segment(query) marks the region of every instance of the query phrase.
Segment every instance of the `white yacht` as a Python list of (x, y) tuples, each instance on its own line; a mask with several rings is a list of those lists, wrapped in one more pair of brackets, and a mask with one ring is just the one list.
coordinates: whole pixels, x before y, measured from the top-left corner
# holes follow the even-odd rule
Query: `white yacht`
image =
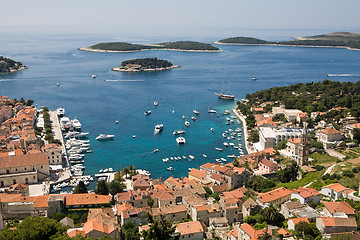
[(214, 128), (210, 128), (210, 131), (214, 132)]
[(184, 134), (185, 132), (185, 130), (180, 129), (178, 130), (173, 131), (173, 135), (175, 135)]
[(195, 109), (194, 108), (193, 113), (199, 115), (199, 111)]
[(98, 77), (94, 74), (90, 77), (94, 78)]
[(188, 127), (190, 126), (190, 123), (187, 121), (185, 121), (185, 126)]
[(227, 115), (231, 113), (230, 112), (229, 110), (225, 110), (223, 114), (223, 115)]
[(191, 119), (194, 121), (198, 120), (195, 118), (197, 117), (192, 116)]
[(192, 155), (189, 155), (189, 157), (192, 161), (193, 160), (196, 158)]
[(205, 154), (202, 155), (204, 156), (202, 157), (207, 158), (207, 155)]
[(168, 167), (167, 170), (169, 171), (173, 171), (173, 168), (172, 167)]
[(224, 150), (221, 148), (215, 148), (215, 150), (220, 151)]
[(176, 137), (176, 142), (179, 144), (185, 144), (186, 143), (186, 139), (183, 137), (178, 137), (177, 139)]
[(160, 124), (156, 125), (154, 130), (154, 134), (158, 134), (163, 128), (164, 125), (163, 124)]
[(182, 119), (185, 119), (185, 116), (183, 114)]
[(229, 143), (225, 142), (223, 142), (223, 145), (226, 147), (230, 146), (229, 145)]
[(95, 138), (97, 139), (95, 140), (110, 140), (114, 138), (116, 136), (114, 135), (101, 134)]
[(150, 114), (151, 114), (151, 110), (148, 110), (144, 112), (145, 117), (146, 116)]
[(217, 111), (213, 109), (210, 109), (209, 107), (208, 112), (209, 113), (217, 113)]
[(63, 117), (65, 114), (65, 109), (60, 107), (60, 108), (57, 109), (57, 114), (59, 117)]
[(71, 120), (71, 122), (75, 130), (80, 130), (82, 126), (79, 120), (75, 118), (76, 119)]
[(222, 133), (222, 137), (225, 138), (227, 137), (226, 133)]

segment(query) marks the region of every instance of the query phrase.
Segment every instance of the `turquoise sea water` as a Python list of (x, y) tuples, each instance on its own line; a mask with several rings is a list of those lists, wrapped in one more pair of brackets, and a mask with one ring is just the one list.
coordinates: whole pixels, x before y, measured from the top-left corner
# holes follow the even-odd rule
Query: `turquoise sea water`
[[(22, 62), (30, 68), (17, 73), (0, 76), (0, 95), (6, 95), (12, 98), (34, 99), (37, 106), (47, 106), (51, 109), (64, 107), (68, 116), (72, 118), (77, 117), (83, 125), (83, 131), (89, 131), (93, 152), (85, 157), (86, 174), (95, 174), (99, 169), (110, 168), (119, 169), (132, 164), (137, 168), (149, 170), (154, 178), (173, 175), (177, 177), (186, 176), (189, 167), (197, 167), (206, 162), (214, 162), (215, 158), (224, 157), (237, 151), (222, 147), (223, 140), (221, 133), (229, 127), (222, 113), (225, 109), (231, 110), (235, 102), (220, 100), (214, 93), (222, 89), (222, 81), (239, 100), (248, 93), (276, 86), (284, 86), (301, 82), (321, 81), (329, 74), (336, 74), (328, 79), (343, 81), (358, 81), (360, 77), (360, 52), (341, 49), (256, 46), (239, 46), (217, 45), (224, 51), (217, 53), (196, 53), (165, 51), (149, 51), (130, 53), (95, 53), (78, 51), (77, 48), (97, 43), (116, 40), (143, 43), (148, 43), (187, 39), (210, 42), (233, 35), (218, 36), (214, 35), (202, 36), (195, 34), (184, 39), (178, 36), (164, 37), (165, 33), (158, 34), (149, 32), (145, 35), (135, 32), (129, 34), (112, 32), (108, 34), (98, 33), (80, 34), (76, 32), (68, 33), (59, 33), (53, 31), (34, 34), (30, 31), (19, 32), (9, 31), (1, 36), (0, 54)], [(129, 73), (111, 72), (111, 68), (120, 65), (123, 60), (145, 57), (155, 57), (168, 60), (182, 67), (164, 72), (150, 73)], [(184, 128), (183, 114), (192, 125), (185, 131), (186, 145), (177, 146), (172, 132), (180, 127)], [(197, 158), (191, 162), (183, 160), (165, 163), (161, 160), (166, 157), (189, 155), (193, 155)], [(99, 142), (94, 139), (99, 133), (116, 134), (114, 141)], [(164, 130), (158, 135), (153, 135), (154, 125), (164, 123)], [(194, 108), (201, 112), (195, 123), (189, 119)], [(129, 82), (105, 82), (104, 79), (117, 80), (140, 80)], [(207, 114), (209, 106), (217, 110), (218, 114)], [(143, 113), (151, 106), (152, 114), (145, 117)], [(155, 108), (152, 104), (156, 97), (160, 105)], [(224, 149), (223, 153), (213, 150), (216, 146)], [(165, 169), (170, 165), (175, 169), (171, 173)], [(264, 33), (270, 40), (277, 37)], [(155, 147), (160, 150), (156, 153), (151, 153)], [(230, 125), (234, 129), (241, 125), (235, 124)], [(97, 79), (91, 78), (91, 74), (97, 74)], [(209, 130), (212, 126), (215, 130), (214, 134)], [(256, 81), (250, 80), (253, 76), (257, 77)], [(208, 158), (203, 158), (201, 154), (207, 154)], [(258, 31), (256, 36), (262, 37)], [(58, 88), (56, 82), (62, 84)], [(115, 119), (120, 124), (114, 124)]]

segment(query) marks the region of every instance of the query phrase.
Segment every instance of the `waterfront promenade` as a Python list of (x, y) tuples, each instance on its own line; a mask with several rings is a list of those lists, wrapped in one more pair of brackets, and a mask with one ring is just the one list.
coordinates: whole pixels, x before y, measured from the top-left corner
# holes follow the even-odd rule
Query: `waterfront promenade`
[(54, 133), (54, 138), (60, 140), (61, 144), (61, 149), (64, 155), (65, 164), (62, 164), (63, 168), (63, 170), (58, 174), (58, 178), (53, 182), (54, 184), (65, 181), (69, 180), (72, 176), (71, 174), (69, 161), (67, 156), (66, 151), (65, 145), (61, 129), (57, 113), (56, 111), (49, 111), (50, 119), (52, 122), (52, 129)]
[(250, 146), (250, 144), (247, 139), (248, 139), (250, 129), (249, 131), (247, 128), (246, 122), (245, 120), (245, 116), (243, 116), (239, 110), (238, 110), (236, 106), (232, 111), (242, 122), (243, 128), (244, 137), (245, 147), (248, 155), (249, 154), (257, 151), (256, 150), (251, 144)]

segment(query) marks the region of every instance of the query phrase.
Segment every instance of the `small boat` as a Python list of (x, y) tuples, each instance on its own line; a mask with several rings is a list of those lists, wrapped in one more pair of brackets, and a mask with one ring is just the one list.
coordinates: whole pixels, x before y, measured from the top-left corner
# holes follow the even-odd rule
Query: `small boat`
[(214, 132), (214, 128), (210, 128), (210, 131)]
[(95, 140), (99, 140), (97, 141), (102, 140), (111, 140), (116, 136), (114, 135), (101, 134), (95, 138), (97, 139)]
[(176, 111), (172, 110), (172, 114), (176, 113), (174, 112)]
[(189, 155), (189, 157), (192, 161), (193, 160), (196, 158), (192, 155)]
[(230, 122), (233, 123), (235, 122), (231, 119)]
[(172, 157), (170, 157), (170, 160), (174, 160), (174, 158)]
[(90, 77), (95, 78), (96, 78), (96, 75), (94, 74)]
[(92, 153), (94, 151), (92, 150), (87, 150), (86, 153)]
[(185, 132), (185, 130), (180, 129), (178, 130), (173, 131), (173, 135), (175, 135), (184, 134)]
[(118, 124), (120, 122), (117, 120), (116, 119), (115, 124)]
[(227, 162), (228, 161), (224, 158), (220, 158), (223, 162)]
[(252, 80), (254, 81), (258, 79), (255, 77), (251, 77), (251, 81)]
[(223, 115), (227, 115), (231, 113), (230, 112), (229, 110), (225, 110), (223, 114)]
[(158, 106), (158, 102), (156, 101), (155, 100), (153, 104), (155, 107)]
[(144, 112), (145, 117), (146, 116), (150, 114), (151, 114), (151, 110), (148, 110)]
[(189, 171), (192, 171), (192, 168), (188, 168)]
[(167, 170), (169, 171), (173, 171), (173, 167), (168, 167)]
[(155, 126), (154, 130), (154, 134), (158, 134), (161, 130), (162, 132), (162, 130), (164, 126), (163, 124), (159, 124)]
[(165, 163), (169, 161), (168, 159), (164, 158), (162, 161)]
[(230, 123), (228, 122), (225, 123), (226, 125), (230, 125)]
[(111, 168), (109, 168), (109, 172), (113, 172), (113, 169)]
[(230, 118), (226, 118), (227, 121), (230, 121)]
[(197, 117), (192, 116), (191, 119), (194, 121), (198, 120), (195, 118)]
[(153, 153), (159, 152), (158, 151), (158, 149), (156, 147), (153, 151)]
[(57, 109), (57, 114), (60, 118), (61, 117), (65, 115), (65, 109), (60, 107), (60, 108)]
[(185, 144), (186, 143), (186, 139), (183, 137), (178, 137), (177, 139), (176, 137), (176, 142), (179, 144)]
[(184, 160), (185, 158), (186, 160), (186, 156), (182, 156)]
[(228, 158), (236, 158), (236, 155), (234, 154), (232, 155), (227, 155)]
[(185, 126), (188, 127), (190, 126), (190, 123), (187, 121), (185, 121)]
[(224, 150), (221, 148), (215, 148), (215, 150), (220, 151)]
[(216, 159), (216, 162), (221, 163), (222, 161), (220, 159)]
[(227, 137), (226, 133), (222, 133), (223, 138), (226, 138)]
[(230, 146), (234, 146), (234, 143), (229, 143)]
[(56, 86), (60, 86), (60, 82), (59, 84), (57, 81)]
[(204, 156), (202, 157), (207, 158), (207, 155), (205, 154), (202, 155)]
[(210, 109), (210, 106), (208, 109), (208, 113), (217, 113), (217, 111), (213, 109)]
[(131, 136), (134, 138), (136, 138), (136, 135)]
[(194, 108), (193, 113), (199, 115), (199, 111), (195, 109)]
[(229, 145), (229, 143), (225, 142), (223, 142), (223, 145), (226, 147), (230, 146)]
[(79, 120), (75, 118), (76, 119), (71, 120), (71, 122), (73, 126), (74, 129), (76, 130), (80, 130), (82, 126)]
[(182, 119), (185, 119), (185, 116), (183, 114)]

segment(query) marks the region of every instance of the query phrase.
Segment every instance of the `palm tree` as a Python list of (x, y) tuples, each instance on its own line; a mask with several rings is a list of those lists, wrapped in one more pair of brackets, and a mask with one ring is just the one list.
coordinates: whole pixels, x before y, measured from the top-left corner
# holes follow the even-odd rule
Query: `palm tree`
[(274, 205), (275, 204), (270, 204), (269, 206), (264, 209), (264, 214), (265, 220), (267, 220), (269, 222), (274, 222), (276, 220), (277, 214), (277, 210)]
[(132, 165), (130, 163), (129, 167), (130, 175), (132, 176), (136, 175), (136, 168)]
[(127, 176), (130, 172), (130, 171), (128, 167), (124, 167), (122, 171), (124, 174), (126, 178)]

